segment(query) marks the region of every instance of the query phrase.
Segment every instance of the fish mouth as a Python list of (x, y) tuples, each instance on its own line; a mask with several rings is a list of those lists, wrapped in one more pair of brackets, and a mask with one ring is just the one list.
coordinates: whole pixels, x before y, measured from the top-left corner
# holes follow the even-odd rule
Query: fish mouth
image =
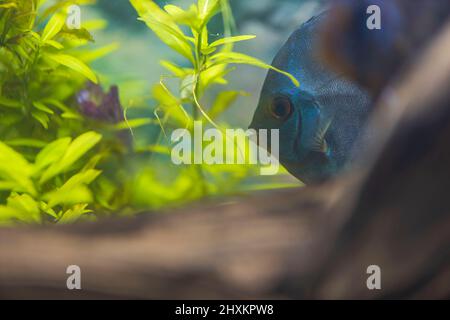
[[(279, 160), (289, 173), (300, 180), (304, 183), (309, 185), (312, 184), (319, 184), (328, 180), (334, 176), (333, 171), (333, 165), (331, 160), (329, 154), (311, 150), (305, 155), (301, 161), (286, 160), (282, 155), (279, 155)], [(300, 130), (299, 129), (293, 144), (297, 153), (300, 146)], [(257, 131), (261, 129), (265, 129), (251, 123), (248, 128)], [(265, 147), (269, 153), (271, 152), (270, 143)], [(256, 136), (256, 143), (260, 146), (258, 134)], [(298, 125), (301, 125), (300, 120)]]

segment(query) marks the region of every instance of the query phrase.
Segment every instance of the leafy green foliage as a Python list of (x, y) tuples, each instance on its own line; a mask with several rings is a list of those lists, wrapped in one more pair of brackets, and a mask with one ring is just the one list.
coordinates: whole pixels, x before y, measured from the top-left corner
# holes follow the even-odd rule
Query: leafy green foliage
[[(164, 134), (158, 145), (161, 156), (170, 157), (170, 142), (165, 139), (167, 128), (184, 128), (192, 130), (194, 121), (202, 120), (205, 124), (224, 130), (228, 125), (216, 123), (221, 115), (241, 96), (245, 96), (246, 92), (226, 90), (228, 82), (226, 76), (234, 69), (233, 65), (245, 64), (265, 69), (272, 69), (288, 77), (296, 86), (300, 85), (292, 75), (245, 54), (233, 52), (234, 43), (255, 39), (254, 35), (231, 36), (234, 23), (228, 0), (199, 0), (186, 10), (170, 3), (162, 8), (151, 0), (130, 0), (138, 15), (163, 43), (187, 60), (183, 67), (171, 61), (161, 61), (161, 65), (169, 72), (171, 76), (162, 76), (160, 82), (153, 87), (152, 94), (158, 104), (155, 110), (156, 118), (160, 121)], [(190, 201), (206, 196), (213, 196), (239, 192), (245, 188), (250, 189), (244, 182), (249, 178), (255, 176), (258, 168), (246, 165), (193, 165), (180, 171), (173, 181), (165, 186), (167, 193), (178, 196), (162, 199), (162, 203), (155, 203), (155, 199), (147, 200), (151, 206), (159, 207), (174, 202)], [(225, 33), (224, 37), (210, 42), (208, 27), (212, 18), (219, 14), (222, 14)], [(204, 96), (212, 87), (218, 85), (225, 88), (218, 93), (215, 101), (210, 108), (205, 107), (202, 102)], [(139, 177), (139, 185), (146, 183), (156, 189), (157, 175), (151, 170)], [(248, 152), (243, 145), (235, 144), (233, 152)], [(177, 90), (168, 84), (168, 79), (178, 79)], [(135, 190), (140, 202), (145, 202), (149, 197), (139, 196), (139, 190)]]
[[(67, 33), (63, 32), (65, 27), (66, 13), (65, 8), (59, 3), (54, 6), (62, 8), (55, 12), (46, 23), (42, 30), (38, 25), (37, 18), (35, 12), (42, 3), (36, 0), (8, 2), (4, 0), (0, 16), (1, 35), (0, 42), (1, 49), (0, 62), (2, 87), (1, 89), (0, 112), (5, 108), (15, 109), (15, 114), (8, 109), (8, 117), (2, 117), (0, 124), (7, 128), (16, 125), (19, 121), (35, 119), (45, 130), (51, 127), (50, 118), (57, 120), (58, 117), (50, 117), (74, 91), (78, 87), (84, 82), (85, 77), (96, 83), (96, 76), (85, 63), (69, 53), (77, 44), (67, 37)], [(72, 75), (70, 69), (82, 76)], [(73, 117), (72, 113), (68, 113), (63, 116)], [(54, 105), (53, 101), (59, 101), (60, 105)], [(87, 42), (83, 39), (77, 39), (82, 42)]]
[[(95, 201), (92, 191), (88, 186), (100, 175), (100, 170), (95, 169), (96, 155), (89, 155), (101, 141), (102, 135), (93, 131), (85, 132), (86, 121), (74, 106), (73, 96), (84, 86), (86, 79), (96, 82), (97, 76), (80, 57), (87, 51), (81, 48), (93, 40), (87, 28), (72, 32), (66, 26), (67, 5), (73, 5), (74, 1), (4, 0), (0, 0), (0, 224), (23, 223), (65, 222), (74, 221), (89, 212), (87, 206)], [(77, 1), (78, 4), (86, 4), (93, 1)]]
[[(80, 215), (87, 212), (84, 208), (93, 201), (93, 196), (87, 186), (93, 182), (99, 175), (100, 171), (86, 167), (79, 169), (77, 165), (80, 159), (100, 141), (101, 136), (94, 132), (88, 132), (73, 140), (69, 138), (61, 138), (49, 144), (38, 153), (34, 162), (29, 162), (20, 154), (0, 141), (0, 190), (10, 192), (6, 205), (0, 206), (0, 219), (0, 223), (7, 223), (15, 220), (26, 223), (39, 222), (46, 218), (56, 221), (66, 220), (65, 215), (69, 213), (72, 221), (76, 212)], [(84, 210), (79, 210), (81, 204)]]
[[(175, 77), (179, 78), (182, 85), (178, 100), (163, 84), (159, 84), (154, 92), (155, 98), (159, 100), (163, 109), (179, 108), (181, 104), (193, 104), (203, 115), (206, 119), (212, 122), (207, 113), (198, 102), (208, 88), (215, 84), (227, 84), (225, 77), (232, 70), (229, 65), (238, 64), (245, 64), (267, 69), (272, 69), (289, 77), (295, 85), (299, 85), (298, 81), (288, 73), (277, 69), (253, 57), (241, 53), (233, 52), (232, 43), (254, 39), (255, 35), (228, 36), (210, 43), (209, 39), (208, 24), (213, 17), (229, 6), (227, 0), (199, 0), (197, 4), (191, 5), (187, 11), (174, 5), (166, 5), (163, 10), (151, 0), (130, 0), (140, 17), (155, 34), (169, 47), (184, 57), (191, 63), (191, 67), (182, 68), (169, 61), (163, 61), (162, 65)], [(182, 30), (182, 26), (188, 26), (191, 34), (185, 34)], [(177, 113), (173, 116), (181, 120), (181, 114)], [(224, 20), (225, 25), (230, 23)], [(185, 114), (186, 120), (190, 120)], [(226, 26), (225, 30), (231, 28)]]
[[(177, 206), (209, 196), (220, 196), (258, 189), (284, 186), (279, 184), (261, 186), (256, 179), (258, 167), (244, 165), (195, 165), (187, 167), (178, 167), (171, 162), (171, 145), (166, 137), (167, 131), (176, 128), (192, 129), (194, 120), (202, 120), (205, 126), (215, 126), (224, 130), (228, 125), (221, 122), (222, 116), (246, 92), (228, 90), (226, 77), (236, 64), (246, 64), (267, 69), (274, 68), (253, 57), (232, 51), (235, 43), (254, 39), (253, 35), (231, 35), (235, 28), (228, 0), (199, 0), (186, 10), (171, 4), (161, 7), (149, 0), (130, 0), (141, 20), (170, 48), (186, 62), (183, 67), (171, 61), (161, 61), (161, 65), (171, 74), (152, 87), (151, 94), (156, 107), (145, 115), (129, 116), (120, 103), (118, 88), (114, 86), (106, 93), (98, 84), (103, 77), (90, 68), (91, 63), (115, 50), (119, 45), (114, 43), (101, 47), (94, 47), (91, 31), (106, 26), (103, 20), (83, 21), (83, 28), (74, 31), (66, 26), (67, 8), (71, 4), (90, 5), (94, 0), (0, 0), (0, 225), (60, 223), (64, 224), (111, 214), (134, 215), (143, 210), (165, 208)], [(208, 26), (215, 15), (222, 15), (224, 27), (224, 38), (210, 40)], [(214, 86), (222, 86), (210, 107), (204, 107), (205, 97)], [(234, 152), (249, 152), (237, 144), (232, 147)], [(290, 74), (276, 70), (290, 78), (294, 83), (299, 84)], [(144, 98), (138, 97), (145, 108), (149, 110)]]

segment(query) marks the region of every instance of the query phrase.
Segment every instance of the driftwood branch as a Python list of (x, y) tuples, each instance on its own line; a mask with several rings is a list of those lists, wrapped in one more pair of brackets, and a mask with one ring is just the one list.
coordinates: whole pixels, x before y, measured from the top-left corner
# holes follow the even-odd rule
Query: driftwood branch
[[(0, 298), (305, 298), (450, 298), (450, 150), (448, 146), (450, 139), (450, 64), (446, 53), (450, 47), (450, 24), (440, 34), (413, 64), (380, 92), (380, 100), (371, 125), (378, 134), (355, 171), (326, 185), (273, 193), (264, 193), (222, 204), (201, 205), (169, 214), (151, 214), (128, 220), (115, 220), (66, 227), (14, 229), (0, 230)], [(83, 290), (74, 292), (66, 289), (66, 267), (73, 264), (81, 266)], [(366, 286), (368, 265), (379, 265), (382, 271), (382, 291), (369, 291)]]

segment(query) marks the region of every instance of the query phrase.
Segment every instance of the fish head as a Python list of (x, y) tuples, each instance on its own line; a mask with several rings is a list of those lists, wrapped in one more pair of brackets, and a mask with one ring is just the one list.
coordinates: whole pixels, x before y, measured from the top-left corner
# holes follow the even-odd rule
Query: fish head
[(273, 70), (269, 71), (262, 90), (259, 103), (254, 115), (250, 128), (257, 130), (262, 129), (279, 129), (279, 160), (289, 172), (304, 182), (309, 183), (322, 181), (334, 176), (345, 168), (350, 163), (357, 140), (360, 136), (370, 111), (371, 100), (368, 94), (360, 87), (335, 73), (322, 63), (318, 53), (318, 38), (320, 23), (323, 19), (324, 14), (310, 20), (297, 30), (279, 52), (273, 62), (273, 67), (289, 72), (301, 82), (299, 88), (287, 77)]

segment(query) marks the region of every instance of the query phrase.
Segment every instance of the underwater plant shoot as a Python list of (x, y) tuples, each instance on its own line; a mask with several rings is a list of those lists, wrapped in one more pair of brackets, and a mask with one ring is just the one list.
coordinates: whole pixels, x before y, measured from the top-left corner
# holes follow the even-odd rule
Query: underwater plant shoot
[[(145, 300), (145, 314), (156, 319), (292, 319), (310, 305), (315, 313), (340, 308), (328, 300), (426, 300), (450, 298), (450, 205), (448, 194), (450, 187), (450, 96), (448, 88), (450, 81), (450, 1), (443, 0), (0, 0), (0, 300)], [(325, 308), (318, 308), (308, 300), (321, 300)], [(138, 307), (125, 310), (128, 317)]]
[[(264, 128), (258, 132), (252, 129), (245, 131), (242, 129), (226, 129), (224, 133), (218, 129), (212, 128), (203, 131), (203, 126), (201, 121), (194, 121), (193, 137), (187, 129), (178, 129), (173, 132), (171, 138), (172, 142), (176, 143), (172, 150), (171, 154), (172, 162), (178, 165), (182, 164), (187, 165), (195, 164), (220, 165), (226, 164), (231, 165), (235, 164), (240, 165), (247, 163), (251, 165), (261, 164), (268, 167), (262, 167), (260, 170), (261, 175), (276, 175), (279, 170), (278, 156), (279, 150), (279, 129), (270, 130), (269, 134)], [(245, 152), (247, 144), (250, 152)], [(270, 145), (270, 154), (267, 150)], [(268, 137), (270, 135), (270, 142), (268, 142)]]

